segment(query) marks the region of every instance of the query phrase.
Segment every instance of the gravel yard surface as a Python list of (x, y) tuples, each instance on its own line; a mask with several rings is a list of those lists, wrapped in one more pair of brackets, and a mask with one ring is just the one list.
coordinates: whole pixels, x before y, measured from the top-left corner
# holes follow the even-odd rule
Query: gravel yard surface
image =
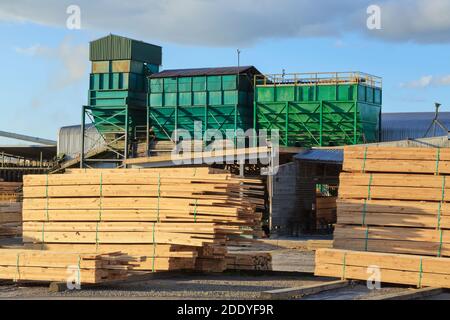
[(161, 299), (165, 298), (180, 299), (258, 299), (261, 291), (315, 284), (327, 281), (326, 279), (303, 274), (295, 275), (271, 275), (266, 273), (261, 275), (229, 273), (219, 274), (170, 274), (150, 277), (137, 281), (116, 283), (112, 285), (86, 286), (79, 290), (50, 293), (47, 286), (24, 285), (8, 283), (0, 286), (0, 298), (57, 298), (61, 297), (108, 298), (140, 298)]

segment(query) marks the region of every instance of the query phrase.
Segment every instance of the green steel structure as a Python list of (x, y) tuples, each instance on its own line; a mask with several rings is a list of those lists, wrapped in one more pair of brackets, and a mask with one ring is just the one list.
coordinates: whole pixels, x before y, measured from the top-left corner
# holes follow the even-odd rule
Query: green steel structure
[[(122, 161), (128, 157), (131, 152), (131, 144), (140, 138), (145, 141), (147, 124), (146, 118), (147, 76), (158, 71), (161, 63), (161, 47), (114, 35), (110, 35), (90, 43), (90, 58), (92, 62), (88, 100), (88, 105), (83, 107), (82, 116), (82, 144), (81, 167), (90, 167), (93, 163), (108, 162), (120, 166)], [(106, 145), (106, 151), (101, 158), (88, 159), (84, 155), (90, 151), (85, 149), (85, 127), (86, 121), (93, 123)], [(138, 127), (143, 128), (141, 137), (137, 137)]]
[(225, 130), (234, 130), (241, 129), (246, 130), (252, 126), (253, 112), (253, 77), (259, 73), (255, 67), (235, 67), (168, 70), (154, 74), (149, 77), (147, 106), (149, 126), (152, 127), (158, 140), (174, 140), (174, 131), (182, 129), (187, 130), (193, 137), (194, 131), (194, 122), (199, 121), (202, 125), (202, 134), (208, 129), (216, 129), (225, 134)]
[(382, 83), (381, 78), (358, 72), (347, 72), (343, 73), (313, 73), (303, 74), (257, 75), (254, 79), (255, 90), (254, 109), (254, 126), (258, 129), (278, 129), (280, 136), (280, 145), (309, 147), (316, 146), (336, 146), (375, 142), (379, 141), (381, 108), (382, 104)]

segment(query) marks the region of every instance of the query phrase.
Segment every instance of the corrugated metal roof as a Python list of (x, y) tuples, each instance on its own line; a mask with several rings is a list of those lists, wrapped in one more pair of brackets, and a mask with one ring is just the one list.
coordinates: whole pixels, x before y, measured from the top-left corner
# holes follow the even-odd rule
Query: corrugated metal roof
[[(382, 113), (382, 130), (381, 139), (383, 142), (390, 141), (395, 141), (411, 139), (423, 138), (431, 124), (435, 116), (435, 112), (414, 112), (410, 113)], [(445, 127), (450, 128), (450, 112), (440, 112), (438, 118)], [(449, 133), (445, 130), (436, 125), (436, 133), (433, 129), (426, 137), (445, 136)]]
[(343, 163), (344, 155), (344, 149), (312, 149), (310, 150), (303, 151), (294, 156), (296, 160), (312, 162), (330, 163), (339, 164)]
[(124, 37), (111, 34), (107, 36), (90, 42), (90, 61), (124, 60), (134, 60), (156, 65), (162, 65), (162, 48), (159, 46)]
[(151, 75), (150, 78), (155, 78), (178, 77), (203, 76), (225, 75), (244, 74), (261, 74), (254, 66), (243, 66), (239, 67), (235, 66), (236, 67), (226, 67), (204, 68), (182, 69), (165, 70), (155, 74)]

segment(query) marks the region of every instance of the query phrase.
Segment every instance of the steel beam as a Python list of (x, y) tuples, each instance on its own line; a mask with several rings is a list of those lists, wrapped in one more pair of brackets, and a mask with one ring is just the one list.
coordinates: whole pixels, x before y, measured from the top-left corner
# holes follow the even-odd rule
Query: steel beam
[(1, 131), (0, 132), (0, 136), (3, 137), (8, 138), (25, 141), (36, 143), (49, 146), (56, 146), (57, 142), (53, 140), (51, 140), (35, 137), (19, 134), (9, 132)]

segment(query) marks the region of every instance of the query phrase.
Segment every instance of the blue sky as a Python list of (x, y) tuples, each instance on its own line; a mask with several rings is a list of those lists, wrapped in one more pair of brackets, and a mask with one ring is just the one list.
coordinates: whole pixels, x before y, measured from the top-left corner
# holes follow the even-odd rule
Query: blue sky
[[(389, 0), (380, 1), (382, 30), (366, 30), (364, 25), (367, 14), (364, 10), (370, 2), (360, 1), (354, 11), (330, 12), (331, 18), (323, 16), (323, 5), (327, 3), (333, 9), (332, 1), (321, 0), (313, 1), (281, 1), (271, 13), (271, 1), (261, 0), (263, 9), (250, 5), (254, 0), (243, 1), (242, 9), (232, 8), (233, 2), (196, 0), (166, 1), (136, 1), (132, 4), (121, 5), (119, 1), (111, 1), (109, 9), (100, 16), (96, 16), (97, 9), (87, 1), (80, 0), (82, 30), (70, 30), (65, 27), (66, 13), (65, 1), (5, 1), (0, 6), (0, 59), (3, 63), (0, 89), (3, 103), (0, 130), (56, 139), (58, 127), (80, 123), (81, 106), (87, 102), (89, 64), (88, 57), (88, 42), (112, 32), (163, 46), (163, 69), (236, 65), (236, 48), (241, 48), (241, 65), (254, 65), (263, 73), (295, 72), (332, 71), (361, 71), (383, 77), (383, 112), (433, 111), (434, 101), (443, 102), (443, 111), (450, 111), (450, 24), (447, 20), (450, 13), (450, 1), (434, 0), (397, 1), (395, 5)], [(149, 22), (158, 12), (174, 19), (176, 23), (167, 19)], [(342, 0), (341, 6), (351, 8), (352, 1)], [(398, 7), (398, 3), (415, 3), (416, 6)], [(256, 19), (246, 19), (247, 15), (256, 15)], [(408, 21), (407, 16), (414, 17), (414, 22)], [(291, 11), (303, 13), (293, 16)], [(221, 16), (230, 17), (232, 23)], [(157, 10), (152, 11), (152, 3)], [(188, 19), (185, 15), (195, 15)], [(197, 13), (204, 16), (195, 17)]]

